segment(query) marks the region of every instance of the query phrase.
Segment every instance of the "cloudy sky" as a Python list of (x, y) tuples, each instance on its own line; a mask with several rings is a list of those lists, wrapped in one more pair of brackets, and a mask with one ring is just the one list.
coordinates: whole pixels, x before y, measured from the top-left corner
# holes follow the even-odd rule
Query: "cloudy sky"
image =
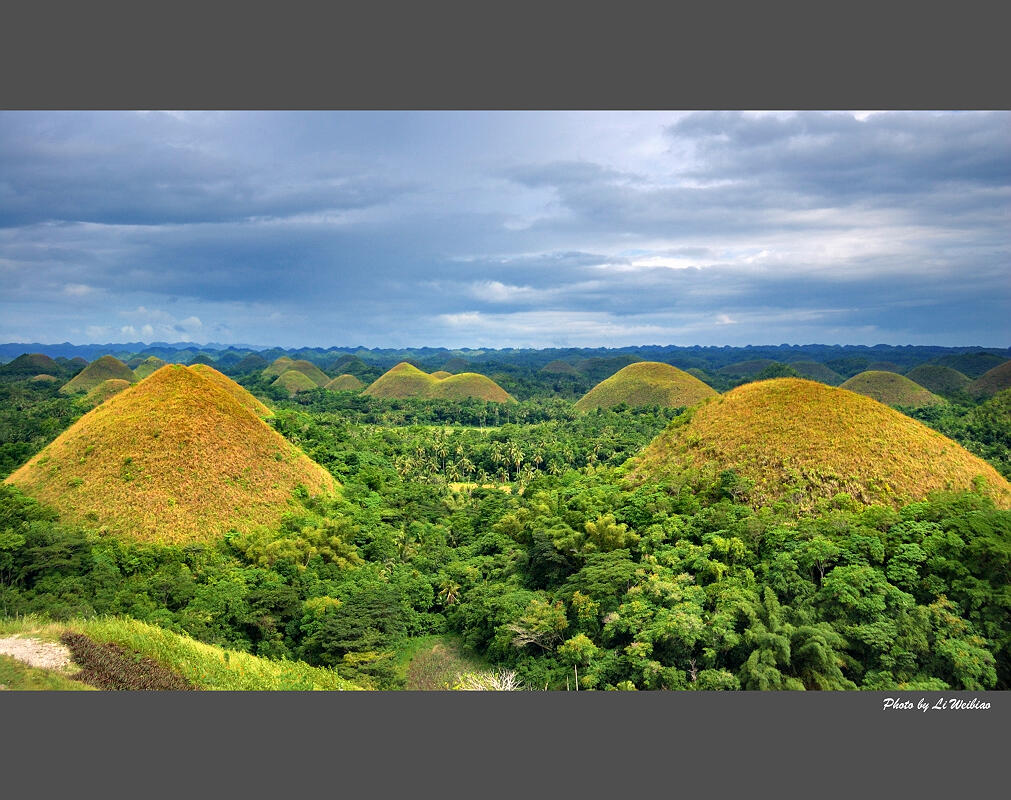
[(66, 113), (2, 112), (0, 116), (0, 342), (188, 341), (293, 346), (595, 347), (646, 344), (920, 344), (1009, 346), (1011, 337), (1011, 113), (739, 113), (733, 112), (443, 113)]

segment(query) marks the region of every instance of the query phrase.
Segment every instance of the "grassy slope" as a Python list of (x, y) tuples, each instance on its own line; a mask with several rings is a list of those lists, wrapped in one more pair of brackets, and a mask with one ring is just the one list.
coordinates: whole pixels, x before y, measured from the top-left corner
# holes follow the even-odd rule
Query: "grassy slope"
[(437, 370), (439, 371), (432, 372), (431, 375), (434, 378), (441, 380), (452, 376), (452, 373), (448, 372), (444, 370)]
[(399, 677), (405, 680), (407, 690), (450, 690), (460, 673), (490, 669), (491, 665), (480, 657), (464, 650), (461, 637), (449, 634), (417, 637), (410, 639), (396, 653), (395, 669)]
[(787, 364), (798, 372), (802, 377), (835, 386), (837, 386), (843, 382), (843, 377), (833, 370), (821, 363), (812, 361), (800, 361)]
[(487, 377), (477, 373), (466, 372), (456, 374), (444, 379), (436, 381), (432, 388), (431, 396), (435, 398), (454, 400), (473, 398), (494, 402), (510, 402), (514, 399), (494, 381)]
[(986, 352), (975, 352), (956, 355), (948, 355), (935, 359), (934, 363), (948, 366), (961, 372), (971, 379), (978, 378), (990, 370), (1006, 362), (1006, 357)]
[(706, 402), (676, 420), (628, 464), (633, 483), (645, 480), (690, 485), (730, 468), (756, 483), (748, 501), (755, 507), (790, 498), (801, 512), (811, 510), (817, 502), (844, 491), (859, 501), (897, 506), (908, 500), (924, 498), (930, 491), (972, 488), (974, 477), (981, 474), (999, 506), (1011, 509), (1011, 486), (993, 467), (921, 423), (862, 395), (807, 380), (787, 378), (747, 384)]
[(969, 378), (956, 370), (942, 365), (932, 364), (921, 364), (906, 373), (906, 377), (929, 391), (939, 393), (949, 393), (964, 389), (970, 382)]
[(263, 378), (278, 377), (290, 368), (295, 363), (294, 360), (286, 356), (281, 356), (274, 361), (261, 372)]
[[(333, 670), (314, 667), (299, 661), (275, 661), (202, 643), (183, 635), (128, 618), (111, 617), (63, 622), (51, 622), (35, 615), (13, 619), (0, 619), (0, 636), (19, 634), (56, 642), (62, 632), (69, 629), (83, 634), (101, 643), (112, 642), (152, 659), (202, 689), (233, 690), (352, 690), (360, 688), (341, 677)], [(90, 687), (63, 678), (69, 684), (52, 688), (85, 689)], [(36, 670), (51, 676), (60, 674), (44, 670)]]
[(312, 363), (306, 360), (296, 360), (290, 365), (289, 370), (293, 370), (302, 373), (317, 385), (321, 387), (326, 385), (331, 379), (320, 369)]
[(331, 475), (238, 402), (232, 395), (187, 366), (169, 365), (88, 413), (6, 480), (29, 494), (56, 507), (64, 518), (81, 524), (106, 525), (110, 531), (147, 541), (178, 542), (212, 539), (233, 528), (242, 532), (258, 525), (275, 525), (290, 503), (293, 488), (302, 483), (311, 494), (334, 493), (337, 484)]
[(551, 374), (555, 374), (578, 375), (579, 373), (575, 367), (567, 362), (560, 360), (554, 360), (542, 367), (540, 371)]
[(358, 391), (364, 387), (364, 383), (355, 376), (346, 373), (336, 377), (325, 384), (323, 388), (334, 391)]
[(0, 366), (0, 375), (6, 376), (27, 377), (42, 374), (58, 374), (62, 372), (60, 365), (55, 360), (44, 354), (35, 353), (29, 354), (25, 353), (6, 364)]
[(442, 379), (436, 378), (405, 362), (401, 362), (372, 383), (364, 392), (368, 395), (381, 398), (420, 398), (463, 399), (471, 397), (496, 402), (508, 402), (513, 399), (496, 383), (485, 376), (470, 372), (461, 373)]
[(121, 361), (112, 356), (102, 356), (102, 357), (91, 363), (60, 389), (61, 393), (70, 394), (87, 392), (107, 379), (121, 379), (132, 383), (137, 380), (132, 370)]
[(165, 365), (165, 361), (155, 356), (150, 356), (145, 359), (133, 369), (135, 377), (140, 380), (149, 376)]
[(625, 367), (593, 388), (574, 405), (578, 411), (587, 411), (597, 408), (608, 408), (624, 402), (631, 406), (656, 405), (674, 407), (694, 405), (707, 397), (711, 397), (717, 394), (713, 389), (695, 377), (671, 365), (658, 362), (639, 362)]
[(1011, 361), (1007, 361), (988, 371), (970, 384), (967, 388), (970, 393), (977, 396), (990, 397), (1004, 390), (1011, 388)]
[(243, 406), (259, 417), (270, 417), (274, 415), (273, 411), (243, 387), (214, 368), (207, 365), (197, 364), (189, 368), (199, 375), (211, 381), (229, 393)]
[(717, 370), (718, 374), (733, 376), (751, 377), (756, 375), (764, 369), (777, 363), (776, 361), (768, 359), (756, 359), (746, 361), (738, 362), (728, 365)]
[(840, 388), (870, 397), (885, 405), (919, 407), (942, 404), (944, 400), (908, 378), (893, 372), (867, 370), (843, 382)]
[(30, 380), (33, 382), (58, 382), (61, 380), (55, 376), (48, 374), (40, 374), (33, 376)]
[(131, 386), (131, 382), (121, 379), (109, 379), (101, 383), (89, 391), (85, 396), (82, 401), (85, 406), (89, 408), (93, 408)]
[(319, 388), (319, 385), (303, 373), (294, 369), (290, 369), (281, 374), (271, 385), (283, 388), (291, 395), (301, 392)]

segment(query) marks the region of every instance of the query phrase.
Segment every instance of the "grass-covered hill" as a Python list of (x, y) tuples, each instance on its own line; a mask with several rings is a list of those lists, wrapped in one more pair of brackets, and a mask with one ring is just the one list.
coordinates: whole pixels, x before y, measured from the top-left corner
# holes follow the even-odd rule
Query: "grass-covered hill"
[(445, 361), (441, 367), (442, 371), (447, 371), (454, 374), (467, 370), (471, 363), (465, 358), (454, 356)]
[(271, 386), (283, 388), (291, 396), (303, 391), (307, 391), (319, 388), (318, 384), (302, 372), (294, 369), (289, 369), (280, 375), (277, 379), (272, 382)]
[(53, 507), (68, 521), (144, 541), (175, 543), (213, 539), (233, 529), (241, 532), (276, 523), (292, 501), (292, 491), (300, 484), (312, 495), (333, 494), (338, 487), (332, 476), (240, 403), (233, 394), (189, 367), (171, 364), (88, 412), (4, 481)]
[(988, 371), (971, 383), (967, 388), (970, 394), (979, 397), (991, 397), (1011, 387), (1011, 361), (1006, 361)]
[(157, 356), (150, 356), (141, 361), (138, 365), (133, 368), (134, 374), (138, 380), (145, 378), (152, 374), (167, 363)]
[(671, 365), (658, 362), (638, 362), (625, 367), (593, 388), (574, 405), (578, 411), (587, 411), (597, 408), (609, 408), (624, 403), (630, 406), (650, 406), (655, 405), (672, 407), (691, 406), (708, 397), (716, 396), (716, 391), (695, 377)]
[(259, 355), (254, 353), (241, 358), (230, 370), (231, 374), (242, 375), (263, 370), (269, 366), (269, 362)]
[(5, 682), (9, 689), (185, 689), (208, 690), (357, 690), (358, 686), (342, 678), (333, 669), (312, 666), (301, 661), (269, 659), (200, 642), (190, 637), (129, 618), (115, 617), (79, 619), (57, 622), (33, 615), (0, 620), (0, 638), (15, 637), (70, 650), (70, 662), (64, 666), (47, 669), (25, 666), (11, 658), (0, 656), (0, 670), (4, 670)]
[(111, 397), (128, 388), (132, 384), (128, 381), (119, 379), (110, 379), (103, 382), (89, 391), (84, 397), (81, 402), (87, 408), (91, 409), (101, 404)]
[(807, 380), (787, 378), (746, 384), (704, 403), (677, 418), (627, 466), (632, 482), (660, 482), (675, 486), (716, 486), (724, 483), (745, 502), (756, 508), (782, 500), (792, 502), (798, 512), (807, 512), (842, 492), (862, 503), (880, 503), (896, 507), (907, 501), (921, 499), (934, 490), (971, 490), (978, 475), (1000, 508), (1011, 508), (1011, 486), (993, 467), (941, 434), (891, 408), (859, 394)]
[(433, 377), (441, 380), (452, 376), (453, 374), (444, 370), (438, 370), (429, 374)]
[(932, 392), (943, 394), (955, 392), (965, 389), (970, 382), (969, 378), (961, 372), (946, 366), (934, 364), (921, 364), (907, 372), (904, 376)]
[(1007, 361), (1007, 357), (987, 352), (973, 352), (954, 355), (950, 354), (935, 359), (932, 363), (950, 367), (973, 379), (979, 378), (985, 373)]
[(60, 382), (60, 378), (50, 374), (41, 374), (33, 376), (30, 380), (33, 382), (38, 383), (44, 382), (49, 383), (56, 382)]
[(110, 355), (105, 355), (92, 362), (60, 389), (61, 393), (67, 394), (86, 393), (106, 380), (113, 379), (121, 379), (132, 383), (136, 381), (136, 377), (131, 369), (118, 359)]
[(840, 387), (872, 398), (883, 404), (893, 406), (922, 407), (945, 403), (944, 399), (938, 396), (906, 377), (893, 372), (881, 371), (865, 371), (845, 381)]
[(789, 364), (801, 377), (827, 384), (833, 386), (837, 386), (843, 382), (844, 378), (832, 369), (821, 363), (812, 361), (797, 361)]
[(901, 374), (906, 371), (902, 367), (895, 363), (890, 361), (873, 361), (862, 371), (872, 371), (891, 372)]
[(428, 398), (454, 400), (473, 398), (494, 402), (508, 402), (512, 400), (509, 394), (490, 378), (476, 373), (464, 372), (441, 379), (426, 373), (406, 362), (401, 362), (382, 375), (365, 390), (365, 394), (379, 398)]
[(214, 368), (203, 364), (196, 364), (190, 368), (199, 375), (211, 381), (231, 394), (238, 402), (257, 416), (263, 418), (271, 417), (275, 413), (246, 389)]
[(364, 388), (365, 384), (355, 376), (347, 373), (344, 373), (330, 380), (323, 388), (334, 391), (358, 391)]
[(42, 374), (56, 375), (65, 374), (65, 370), (53, 359), (46, 355), (38, 353), (24, 353), (5, 365), (0, 365), (0, 377), (13, 378), (27, 378)]
[(261, 376), (265, 379), (273, 377), (276, 378), (291, 368), (295, 361), (287, 356), (280, 356), (262, 370)]

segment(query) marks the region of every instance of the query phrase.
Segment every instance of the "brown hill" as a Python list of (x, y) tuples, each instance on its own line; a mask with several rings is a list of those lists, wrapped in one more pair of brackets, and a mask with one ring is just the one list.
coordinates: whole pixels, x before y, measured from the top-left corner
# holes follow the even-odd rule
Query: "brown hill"
[(684, 413), (627, 465), (629, 477), (634, 484), (648, 480), (678, 486), (711, 487), (727, 469), (754, 483), (745, 493), (746, 501), (755, 508), (781, 500), (790, 501), (798, 512), (806, 512), (839, 493), (847, 493), (861, 503), (881, 503), (893, 506), (924, 497), (931, 491), (972, 489), (977, 475), (1000, 508), (1011, 508), (1011, 486), (992, 466), (923, 424), (860, 394), (803, 379), (785, 378), (746, 384)]
[(242, 532), (277, 524), (282, 513), (289, 508), (294, 488), (302, 484), (310, 494), (333, 494), (338, 486), (330, 474), (243, 406), (230, 393), (192, 369), (179, 365), (169, 365), (90, 411), (6, 480), (30, 495), (57, 508), (62, 518), (79, 524), (101, 526), (116, 534), (145, 541), (184, 542), (213, 539), (233, 529)]
[(845, 381), (840, 387), (872, 398), (886, 405), (895, 406), (921, 407), (942, 404), (944, 400), (908, 378), (893, 372), (883, 371), (865, 371)]
[(713, 389), (695, 377), (669, 364), (658, 362), (637, 362), (624, 367), (615, 374), (601, 382), (574, 404), (578, 411), (587, 411), (597, 408), (608, 408), (624, 403), (630, 406), (650, 406), (655, 405), (671, 407), (692, 406), (704, 399), (718, 394)]
[(366, 385), (356, 377), (346, 373), (336, 377), (327, 383), (323, 388), (334, 391), (359, 391)]
[(980, 397), (991, 397), (1004, 390), (1011, 388), (1011, 359), (991, 369), (970, 384), (967, 388), (970, 394)]
[(199, 375), (213, 382), (221, 388), (228, 392), (242, 405), (257, 416), (263, 418), (274, 416), (274, 412), (242, 386), (214, 368), (203, 364), (196, 364), (190, 368)]
[(92, 362), (61, 388), (60, 392), (65, 394), (86, 393), (106, 380), (113, 379), (121, 379), (132, 383), (137, 381), (133, 371), (118, 359), (110, 355), (106, 355)]

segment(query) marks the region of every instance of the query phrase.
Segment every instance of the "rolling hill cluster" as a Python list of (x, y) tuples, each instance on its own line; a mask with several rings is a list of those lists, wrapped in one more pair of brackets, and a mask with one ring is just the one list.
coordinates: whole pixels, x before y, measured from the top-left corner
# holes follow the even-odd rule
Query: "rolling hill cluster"
[[(0, 683), (137, 688), (161, 679), (180, 689), (245, 686), (230, 664), (269, 676), (255, 687), (399, 688), (438, 652), (458, 654), (432, 686), (518, 685), (544, 689), (792, 689), (1011, 688), (1011, 608), (1006, 589), (1011, 567), (1011, 361), (1003, 353), (884, 350), (878, 358), (801, 349), (781, 360), (758, 348), (735, 361), (732, 353), (676, 354), (682, 365), (625, 354), (520, 353), (488, 362), (481, 351), (384, 353), (186, 353), (186, 364), (164, 350), (99, 354), (93, 361), (25, 352), (0, 367), (0, 614), (23, 621), (0, 621)], [(71, 652), (64, 672), (49, 674), (4, 656), (4, 632)], [(199, 677), (182, 654), (196, 647), (220, 675)]]

